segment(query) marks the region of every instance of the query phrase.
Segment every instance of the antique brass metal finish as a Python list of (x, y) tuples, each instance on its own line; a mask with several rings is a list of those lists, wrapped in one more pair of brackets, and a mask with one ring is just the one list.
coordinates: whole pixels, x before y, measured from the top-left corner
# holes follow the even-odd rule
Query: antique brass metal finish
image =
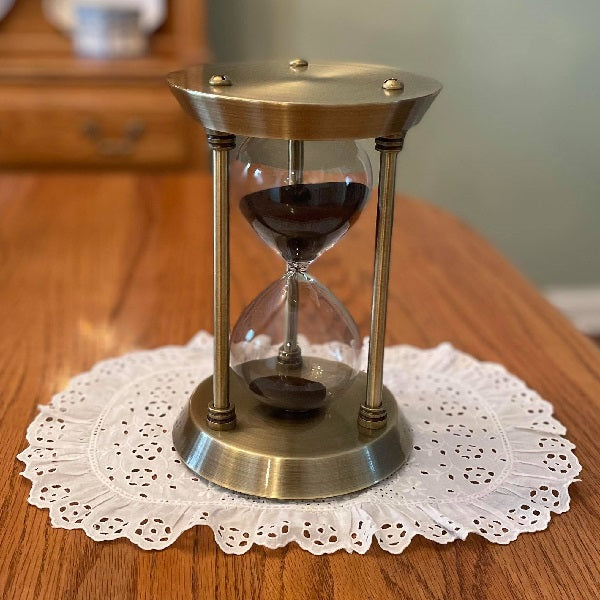
[(227, 76), (223, 75), (212, 75), (209, 80), (209, 85), (216, 87), (223, 86), (228, 86), (233, 85), (231, 81)]
[(227, 376), (229, 365), (229, 194), (228, 177), (229, 153), (235, 146), (235, 137), (229, 133), (208, 132), (208, 140), (213, 152), (213, 218), (214, 238), (213, 257), (214, 295), (214, 327), (215, 337), (213, 395), (213, 402), (208, 406), (207, 422), (212, 429), (219, 430), (231, 429), (235, 426), (236, 418), (234, 406), (229, 399), (229, 380)]
[(404, 83), (396, 78), (388, 78), (382, 83), (382, 88), (387, 91), (404, 91)]
[[(286, 308), (286, 331), (284, 344), (280, 348), (278, 361), (283, 365), (287, 365), (291, 367), (301, 365), (302, 361), (301, 350), (297, 343), (298, 325), (298, 284), (295, 272), (290, 272), (288, 279), (288, 300)], [(299, 184), (303, 182), (304, 157), (304, 142), (300, 140), (288, 140), (288, 180), (290, 184)]]
[(294, 59), (289, 62), (289, 66), (294, 69), (298, 69), (307, 68), (309, 63), (306, 59), (301, 58), (298, 58)]
[(221, 486), (248, 494), (281, 499), (307, 499), (333, 496), (353, 492), (378, 482), (394, 472), (407, 458), (412, 442), (409, 429), (390, 392), (383, 387), (382, 400), (388, 415), (385, 427), (372, 433), (356, 426), (355, 414), (365, 394), (366, 376), (361, 374), (343, 396), (338, 397), (322, 412), (286, 417), (264, 406), (244, 385), (234, 372), (230, 370), (230, 392), (236, 399), (238, 425), (233, 431), (213, 431), (205, 422), (206, 407), (212, 400), (212, 378), (203, 381), (190, 398), (189, 405), (181, 414), (175, 425), (173, 437), (176, 448), (188, 467), (201, 476)]
[[(208, 129), (231, 132), (243, 136), (275, 138), (292, 140), (363, 139), (402, 133), (418, 123), (442, 87), (435, 80), (383, 66), (339, 63), (312, 63), (306, 68), (291, 68), (284, 61), (258, 64), (223, 64), (203, 65), (170, 74), (167, 80), (173, 92), (185, 110)], [(382, 82), (394, 78), (405, 85), (403, 91), (390, 93), (382, 88)], [(208, 82), (216, 72), (234, 83), (230, 86), (214, 86)]]
[(386, 414), (381, 403), (381, 392), (383, 384), (383, 368), (387, 306), (387, 296), (389, 277), (393, 221), (396, 166), (397, 153), (403, 148), (404, 137), (376, 139), (376, 148), (380, 153), (380, 163), (376, 233), (376, 241), (371, 320), (371, 334), (370, 338), (366, 397), (360, 408), (358, 420), (359, 425), (371, 429), (378, 429), (385, 426)]
[[(394, 204), (396, 160), (407, 130), (418, 123), (442, 87), (434, 80), (383, 66), (335, 63), (309, 63), (303, 58), (281, 63), (204, 65), (169, 74), (168, 83), (183, 108), (205, 127), (213, 154), (214, 248), (214, 374), (199, 385), (178, 418), (173, 433), (174, 445), (190, 469), (212, 482), (243, 493), (278, 499), (310, 499), (346, 494), (370, 486), (396, 471), (405, 462), (411, 447), (410, 432), (391, 393), (383, 385), (383, 371), (387, 302)], [(305, 141), (375, 138), (380, 164), (370, 341), (367, 372), (360, 373), (344, 388), (337, 390), (328, 383), (336, 372), (324, 358), (303, 355), (299, 341), (299, 304), (298, 270), (307, 266), (288, 260), (284, 337), (276, 356), (257, 358), (236, 366), (239, 375), (229, 368), (229, 151), (235, 147), (235, 135), (287, 140), (287, 167), (281, 189), (293, 186), (306, 191), (315, 172), (305, 166)], [(299, 404), (292, 387), (308, 384), (319, 384), (324, 391)], [(280, 395), (269, 397), (255, 382), (276, 381)], [(265, 369), (253, 381), (248, 378), (258, 364)], [(293, 200), (292, 209), (299, 210), (302, 201)], [(320, 372), (319, 380), (312, 379), (312, 372)], [(354, 370), (340, 362), (339, 368)]]

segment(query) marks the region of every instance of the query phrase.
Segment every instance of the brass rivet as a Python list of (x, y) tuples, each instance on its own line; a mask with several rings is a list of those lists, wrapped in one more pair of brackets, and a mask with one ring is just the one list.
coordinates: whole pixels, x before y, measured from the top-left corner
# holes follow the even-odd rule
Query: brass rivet
[(387, 91), (404, 91), (404, 83), (396, 78), (388, 78), (382, 83), (382, 88)]
[(297, 58), (292, 60), (289, 62), (289, 67), (295, 69), (307, 68), (308, 66), (308, 61), (305, 59), (301, 58)]
[(229, 77), (225, 75), (212, 75), (209, 80), (209, 85), (214, 86), (231, 86), (232, 83)]

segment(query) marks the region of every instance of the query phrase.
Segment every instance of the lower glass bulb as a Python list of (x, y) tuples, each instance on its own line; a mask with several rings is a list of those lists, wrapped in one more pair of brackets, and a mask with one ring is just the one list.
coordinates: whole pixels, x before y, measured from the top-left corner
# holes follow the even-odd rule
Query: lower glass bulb
[(263, 291), (242, 313), (231, 333), (231, 365), (258, 399), (271, 406), (288, 411), (306, 411), (319, 408), (348, 387), (358, 372), (361, 345), (358, 329), (352, 318), (341, 302), (323, 285), (304, 271), (290, 268), (286, 274)]

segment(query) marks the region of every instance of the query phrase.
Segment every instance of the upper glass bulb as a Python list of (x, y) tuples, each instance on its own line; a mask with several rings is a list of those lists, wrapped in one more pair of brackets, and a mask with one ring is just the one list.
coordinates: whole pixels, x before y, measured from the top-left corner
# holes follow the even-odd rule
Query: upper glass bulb
[(338, 241), (357, 219), (368, 198), (372, 183), (372, 172), (368, 155), (353, 141), (304, 141), (300, 147), (297, 142), (283, 140), (248, 138), (240, 146), (236, 160), (232, 165), (232, 178), (233, 196), (240, 199), (240, 209), (260, 238), (282, 256), (285, 261), (294, 265), (306, 266)]

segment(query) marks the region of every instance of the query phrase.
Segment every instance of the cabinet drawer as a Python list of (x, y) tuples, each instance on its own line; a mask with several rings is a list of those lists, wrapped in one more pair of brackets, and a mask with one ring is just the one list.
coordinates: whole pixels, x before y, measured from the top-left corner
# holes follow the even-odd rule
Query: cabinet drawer
[(190, 146), (190, 135), (193, 125), (185, 116), (168, 90), (155, 85), (101, 87), (97, 86), (0, 86), (0, 167), (58, 166), (125, 167), (183, 166), (189, 160)]

